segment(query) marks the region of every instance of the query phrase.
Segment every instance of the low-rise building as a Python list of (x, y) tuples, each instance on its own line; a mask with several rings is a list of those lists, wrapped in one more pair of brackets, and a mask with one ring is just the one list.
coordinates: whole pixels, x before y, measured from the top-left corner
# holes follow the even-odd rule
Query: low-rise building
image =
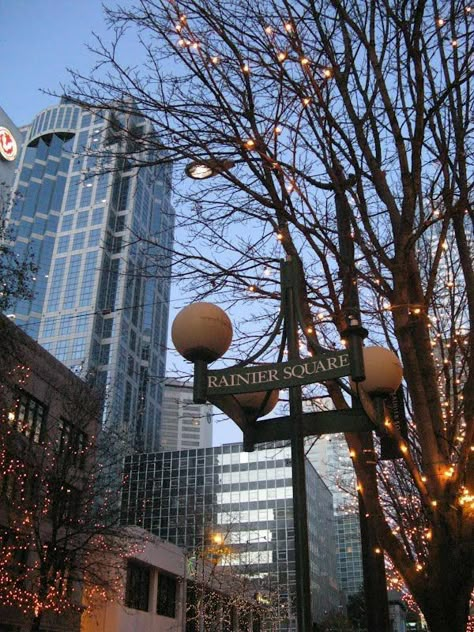
[(243, 630), (259, 631), (265, 618), (266, 599), (264, 594), (254, 594), (232, 574), (225, 571), (206, 557), (197, 557), (170, 543), (162, 541), (141, 529), (132, 529), (135, 539), (143, 545), (123, 561), (121, 586), (114, 600), (90, 600), (86, 597), (81, 632), (207, 632), (211, 629), (215, 632), (237, 632)]
[(0, 314), (0, 474), (0, 630), (20, 632), (24, 630), (41, 629), (69, 632), (79, 631), (81, 613), (83, 556), (88, 551), (93, 521), (98, 515), (93, 513), (89, 478), (95, 463), (95, 440), (100, 404), (92, 389), (36, 343), (6, 317)]
[[(213, 448), (132, 455), (126, 458), (125, 469), (126, 476), (122, 496), (122, 519), (124, 524), (139, 526), (198, 555), (207, 554), (220, 566), (236, 578), (244, 578), (253, 593), (267, 594), (275, 632), (296, 631), (296, 579), (291, 450), (285, 443), (263, 445), (253, 453), (244, 452), (242, 444), (231, 444)], [(309, 541), (313, 619), (318, 622), (341, 604), (337, 585), (332, 500), (331, 494), (309, 462), (307, 462)], [(246, 624), (242, 623), (242, 630), (250, 629)]]

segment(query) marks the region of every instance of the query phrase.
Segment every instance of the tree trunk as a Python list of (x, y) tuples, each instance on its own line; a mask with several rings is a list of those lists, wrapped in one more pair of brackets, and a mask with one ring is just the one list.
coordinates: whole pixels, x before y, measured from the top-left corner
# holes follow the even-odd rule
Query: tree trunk
[(466, 632), (469, 613), (470, 598), (472, 585), (470, 581), (464, 582), (461, 587), (453, 577), (446, 576), (446, 582), (438, 582), (439, 590), (433, 590), (428, 589), (426, 596), (419, 600), (419, 604), (425, 617), (430, 632)]
[(423, 609), (423, 612), (430, 632), (466, 632), (469, 613), (469, 597), (466, 599), (463, 595), (459, 595), (448, 601), (446, 598), (439, 602), (435, 603), (436, 600), (433, 597), (433, 603)]
[(34, 616), (30, 630), (30, 632), (38, 632), (40, 631), (42, 616), (42, 611), (38, 611), (40, 612), (38, 614)]

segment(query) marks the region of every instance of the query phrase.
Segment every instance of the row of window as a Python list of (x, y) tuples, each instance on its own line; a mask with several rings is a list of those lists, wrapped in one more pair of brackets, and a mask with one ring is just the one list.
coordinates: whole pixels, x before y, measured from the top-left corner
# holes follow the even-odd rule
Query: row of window
[[(150, 593), (152, 578), (155, 571), (153, 567), (138, 562), (134, 560), (129, 560), (127, 566), (127, 574), (125, 596), (125, 605), (130, 608), (148, 612), (150, 608)], [(171, 618), (176, 618), (177, 585), (177, 581), (176, 577), (160, 572), (158, 573), (158, 584), (156, 596), (156, 614)]]
[[(46, 428), (47, 410), (46, 406), (24, 391), (19, 391), (17, 396), (15, 408), (8, 415), (8, 423), (32, 442), (38, 444), (45, 440)], [(59, 452), (63, 454), (67, 451), (71, 453), (73, 458), (73, 464), (80, 468), (84, 468), (86, 450), (88, 443), (88, 435), (68, 421), (64, 419), (60, 418), (58, 424), (58, 444)]]

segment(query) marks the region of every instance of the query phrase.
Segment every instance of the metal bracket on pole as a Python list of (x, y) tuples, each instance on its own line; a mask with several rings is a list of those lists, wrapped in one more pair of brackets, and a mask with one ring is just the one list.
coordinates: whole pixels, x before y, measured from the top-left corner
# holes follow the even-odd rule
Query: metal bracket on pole
[(194, 361), (194, 372), (193, 395), (193, 399), (194, 403), (201, 404), (205, 404), (207, 401), (207, 362), (203, 360), (198, 359)]
[(361, 326), (358, 320), (353, 319), (348, 327), (341, 333), (341, 338), (348, 341), (348, 345), (351, 373), (351, 377), (354, 382), (360, 382), (365, 380), (365, 374), (362, 343), (363, 339), (367, 337), (368, 332), (365, 328)]

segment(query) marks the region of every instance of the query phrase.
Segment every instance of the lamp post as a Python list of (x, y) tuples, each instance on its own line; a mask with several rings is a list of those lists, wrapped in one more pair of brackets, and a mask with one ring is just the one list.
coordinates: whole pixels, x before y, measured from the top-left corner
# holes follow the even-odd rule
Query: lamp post
[[(383, 379), (384, 368), (393, 368), (384, 354), (383, 368), (369, 362), (370, 374), (364, 372), (364, 352), (362, 342), (367, 333), (355, 319), (344, 332), (348, 348), (334, 351), (318, 347), (318, 355), (303, 359), (299, 355), (298, 331), (303, 325), (299, 310), (299, 270), (294, 259), (281, 260), (281, 309), (275, 330), (261, 352), (249, 360), (227, 369), (210, 370), (207, 365), (221, 357), (229, 348), (232, 338), (232, 324), (224, 311), (212, 303), (194, 303), (184, 308), (177, 316), (172, 327), (172, 338), (178, 352), (186, 359), (194, 363), (194, 403), (212, 403), (233, 419), (243, 432), (245, 450), (254, 451), (255, 444), (279, 440), (290, 440), (291, 448), (296, 567), (296, 613), (299, 632), (310, 632), (312, 626), (305, 470), (304, 436), (346, 432), (371, 432), (376, 428), (364, 411), (358, 399), (354, 398), (353, 407), (344, 410), (303, 413), (301, 389), (303, 385), (349, 376), (354, 383)], [(289, 360), (268, 364), (255, 364), (256, 360), (281, 333), (280, 354), (281, 359), (286, 346)], [(258, 418), (270, 412), (278, 399), (277, 392), (282, 389), (289, 389), (289, 415), (258, 422)], [(397, 360), (394, 366), (401, 382), (401, 368)], [(393, 360), (391, 352), (383, 350)]]

